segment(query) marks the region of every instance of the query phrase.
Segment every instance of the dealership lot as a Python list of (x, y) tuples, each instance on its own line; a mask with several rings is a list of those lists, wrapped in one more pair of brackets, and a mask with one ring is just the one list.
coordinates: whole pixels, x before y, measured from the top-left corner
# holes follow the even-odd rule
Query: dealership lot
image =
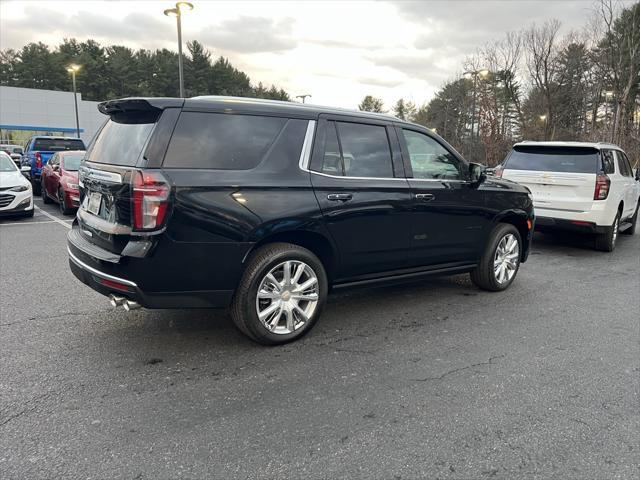
[(252, 343), (235, 330), (224, 311), (113, 311), (106, 299), (78, 282), (68, 270), (65, 237), (71, 220), (38, 199), (34, 219), (0, 221), (0, 467), (3, 478), (79, 477), (104, 478), (277, 478), (507, 478), (530, 477), (588, 478), (637, 477), (640, 466), (640, 384), (640, 235), (620, 237), (615, 253), (594, 252), (588, 239), (536, 234), (533, 253), (509, 291), (492, 295), (474, 288), (466, 276), (333, 295), (318, 326), (300, 342), (269, 349)]

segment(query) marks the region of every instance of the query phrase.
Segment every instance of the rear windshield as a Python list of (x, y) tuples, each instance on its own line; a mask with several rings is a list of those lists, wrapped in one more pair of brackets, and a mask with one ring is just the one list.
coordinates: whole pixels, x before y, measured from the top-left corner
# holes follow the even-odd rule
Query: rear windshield
[(85, 157), (85, 152), (77, 152), (79, 153), (65, 154), (63, 158), (63, 166), (65, 170), (72, 171), (78, 171), (81, 160)]
[(242, 170), (254, 168), (261, 162), (270, 147), (287, 122), (286, 118), (259, 116), (193, 112), (182, 112), (175, 129), (165, 159), (163, 167)]
[(39, 151), (55, 151), (78, 150), (84, 150), (85, 146), (82, 140), (78, 139), (63, 139), (41, 138), (35, 140), (32, 150)]
[(515, 147), (505, 162), (505, 169), (537, 171), (581, 173), (598, 173), (601, 169), (600, 156), (598, 150), (590, 148), (576, 148), (532, 147), (528, 147)]
[(119, 123), (110, 119), (103, 128), (95, 139), (86, 157), (89, 161), (98, 163), (125, 166), (135, 166), (152, 131), (155, 123)]

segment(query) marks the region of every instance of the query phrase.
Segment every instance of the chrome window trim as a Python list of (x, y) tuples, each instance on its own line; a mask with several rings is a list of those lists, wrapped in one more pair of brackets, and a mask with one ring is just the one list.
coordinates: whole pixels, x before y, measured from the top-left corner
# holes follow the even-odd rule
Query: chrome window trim
[(312, 151), (316, 121), (314, 120), (309, 120), (301, 153), (299, 163), (299, 168), (303, 171), (316, 175), (337, 179), (346, 180), (364, 180), (387, 181), (406, 181), (411, 180), (427, 182), (450, 183), (469, 183), (468, 181), (462, 180), (419, 179), (410, 177), (366, 177), (344, 176), (340, 176), (328, 174), (311, 170), (309, 168)]
[(68, 252), (70, 260), (74, 262), (76, 265), (93, 274), (104, 279), (113, 281), (127, 285), (136, 288), (138, 288), (136, 283), (132, 282), (132, 281), (113, 276), (100, 271), (90, 266), (83, 262), (74, 255), (71, 251), (69, 247), (66, 248)]
[(313, 141), (316, 122), (315, 120), (309, 120), (302, 149), (300, 156), (299, 165), (300, 169), (304, 171), (309, 171), (309, 164), (311, 156), (312, 148)]
[(105, 181), (112, 183), (118, 184), (122, 184), (122, 176), (119, 174), (96, 169), (86, 166), (84, 166), (79, 170), (90, 179)]

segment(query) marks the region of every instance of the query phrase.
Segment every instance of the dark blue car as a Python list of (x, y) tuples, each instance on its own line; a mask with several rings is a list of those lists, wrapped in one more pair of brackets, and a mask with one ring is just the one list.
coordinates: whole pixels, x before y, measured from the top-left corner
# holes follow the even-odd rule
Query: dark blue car
[(60, 151), (75, 150), (85, 150), (85, 144), (80, 138), (74, 138), (50, 136), (32, 136), (26, 145), (21, 164), (23, 166), (28, 165), (31, 169), (30, 176), (35, 196), (40, 193), (41, 183), (40, 179), (42, 169), (53, 154)]

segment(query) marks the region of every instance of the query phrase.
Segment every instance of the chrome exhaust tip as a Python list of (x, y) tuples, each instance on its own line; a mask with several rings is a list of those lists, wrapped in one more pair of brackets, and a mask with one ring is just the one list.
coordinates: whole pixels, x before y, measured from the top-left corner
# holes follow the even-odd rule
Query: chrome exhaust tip
[(109, 297), (111, 306), (115, 308), (123, 304), (125, 300), (125, 298), (120, 296), (118, 296), (111, 294)]
[(141, 308), (140, 304), (134, 301), (130, 300), (125, 300), (123, 304), (124, 309), (127, 311), (135, 310)]

